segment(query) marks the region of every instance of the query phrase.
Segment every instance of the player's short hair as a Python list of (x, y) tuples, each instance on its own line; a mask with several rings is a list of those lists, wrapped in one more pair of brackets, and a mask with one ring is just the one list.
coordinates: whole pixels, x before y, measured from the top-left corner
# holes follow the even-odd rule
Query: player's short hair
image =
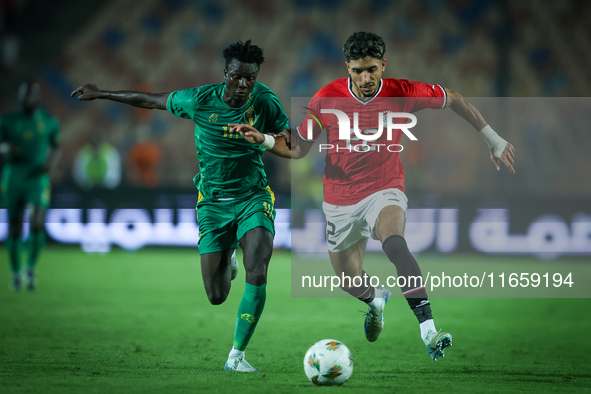
[(386, 46), (384, 40), (378, 35), (374, 33), (362, 32), (354, 32), (347, 40), (343, 47), (343, 52), (348, 61), (361, 59), (367, 57), (383, 60), (386, 50)]
[(263, 54), (263, 50), (259, 46), (251, 44), (251, 40), (249, 40), (244, 43), (241, 41), (232, 44), (225, 49), (224, 48), (223, 55), (227, 67), (232, 60), (237, 60), (243, 63), (256, 63), (259, 67), (265, 60)]

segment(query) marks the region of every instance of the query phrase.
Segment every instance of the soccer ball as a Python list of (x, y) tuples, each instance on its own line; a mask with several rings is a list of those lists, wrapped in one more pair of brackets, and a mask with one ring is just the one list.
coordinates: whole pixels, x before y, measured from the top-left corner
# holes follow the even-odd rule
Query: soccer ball
[(307, 377), (315, 384), (319, 386), (327, 386), (340, 385), (347, 381), (353, 371), (353, 359), (350, 351), (342, 342), (332, 339), (325, 339), (316, 343), (309, 348), (304, 359), (304, 370)]

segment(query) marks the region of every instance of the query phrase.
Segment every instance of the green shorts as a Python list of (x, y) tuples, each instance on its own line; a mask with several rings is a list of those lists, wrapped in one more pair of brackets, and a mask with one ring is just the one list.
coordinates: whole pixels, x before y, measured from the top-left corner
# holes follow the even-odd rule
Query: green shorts
[(199, 230), (200, 238), (198, 246), (201, 254), (216, 252), (238, 248), (240, 240), (246, 232), (257, 227), (263, 227), (275, 235), (274, 222), (276, 214), (274, 207), (275, 196), (268, 186), (267, 188), (247, 197), (228, 201), (205, 201), (200, 192), (197, 208)]
[(40, 207), (44, 209), (48, 209), (50, 204), (51, 187), (49, 177), (45, 174), (33, 177), (26, 178), (20, 177), (16, 171), (11, 171), (10, 175), (5, 173), (2, 179), (2, 183), (0, 189), (2, 197), (2, 204), (8, 211), (8, 216), (9, 220), (22, 213), (28, 204)]

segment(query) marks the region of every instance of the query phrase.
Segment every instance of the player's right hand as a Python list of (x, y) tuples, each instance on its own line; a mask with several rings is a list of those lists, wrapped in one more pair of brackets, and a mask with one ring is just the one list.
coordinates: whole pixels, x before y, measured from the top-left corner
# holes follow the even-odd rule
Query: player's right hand
[(77, 88), (71, 93), (71, 97), (73, 97), (80, 92), (82, 95), (78, 96), (78, 100), (82, 100), (87, 101), (93, 100), (99, 97), (100, 89), (94, 84), (86, 84)]
[(265, 136), (257, 130), (257, 129), (250, 125), (244, 124), (228, 124), (231, 128), (229, 132), (232, 133), (239, 133), (247, 142), (254, 143), (259, 145), (265, 141)]
[(10, 144), (7, 142), (3, 142), (1, 143), (0, 144), (0, 155), (8, 154), (9, 155), (13, 157), (13, 158), (20, 155), (20, 147), (16, 145), (12, 144)]

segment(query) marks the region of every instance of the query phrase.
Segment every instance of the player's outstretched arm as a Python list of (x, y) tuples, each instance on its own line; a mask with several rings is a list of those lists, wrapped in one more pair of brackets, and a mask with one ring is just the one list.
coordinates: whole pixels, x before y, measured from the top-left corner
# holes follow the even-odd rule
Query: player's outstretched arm
[(504, 163), (511, 173), (515, 173), (514, 166), (515, 150), (512, 144), (511, 144), (498, 135), (486, 122), (478, 110), (467, 100), (460, 94), (450, 89), (445, 88), (448, 98), (446, 106), (451, 108), (457, 114), (471, 124), (485, 140), (490, 149), (490, 156), (497, 169), (501, 169), (500, 160)]
[(86, 84), (77, 88), (71, 93), (71, 97), (75, 97), (79, 92), (78, 100), (85, 101), (90, 101), (96, 99), (105, 99), (115, 101), (142, 108), (151, 109), (157, 109), (166, 110), (167, 101), (170, 93), (149, 93), (133, 91), (112, 91), (102, 90), (93, 84)]
[(291, 151), (288, 145), (286, 137), (281, 133), (277, 135), (262, 134), (257, 129), (250, 125), (244, 124), (230, 124), (230, 133), (239, 133), (247, 141), (258, 145), (278, 156), (285, 158), (291, 158)]

